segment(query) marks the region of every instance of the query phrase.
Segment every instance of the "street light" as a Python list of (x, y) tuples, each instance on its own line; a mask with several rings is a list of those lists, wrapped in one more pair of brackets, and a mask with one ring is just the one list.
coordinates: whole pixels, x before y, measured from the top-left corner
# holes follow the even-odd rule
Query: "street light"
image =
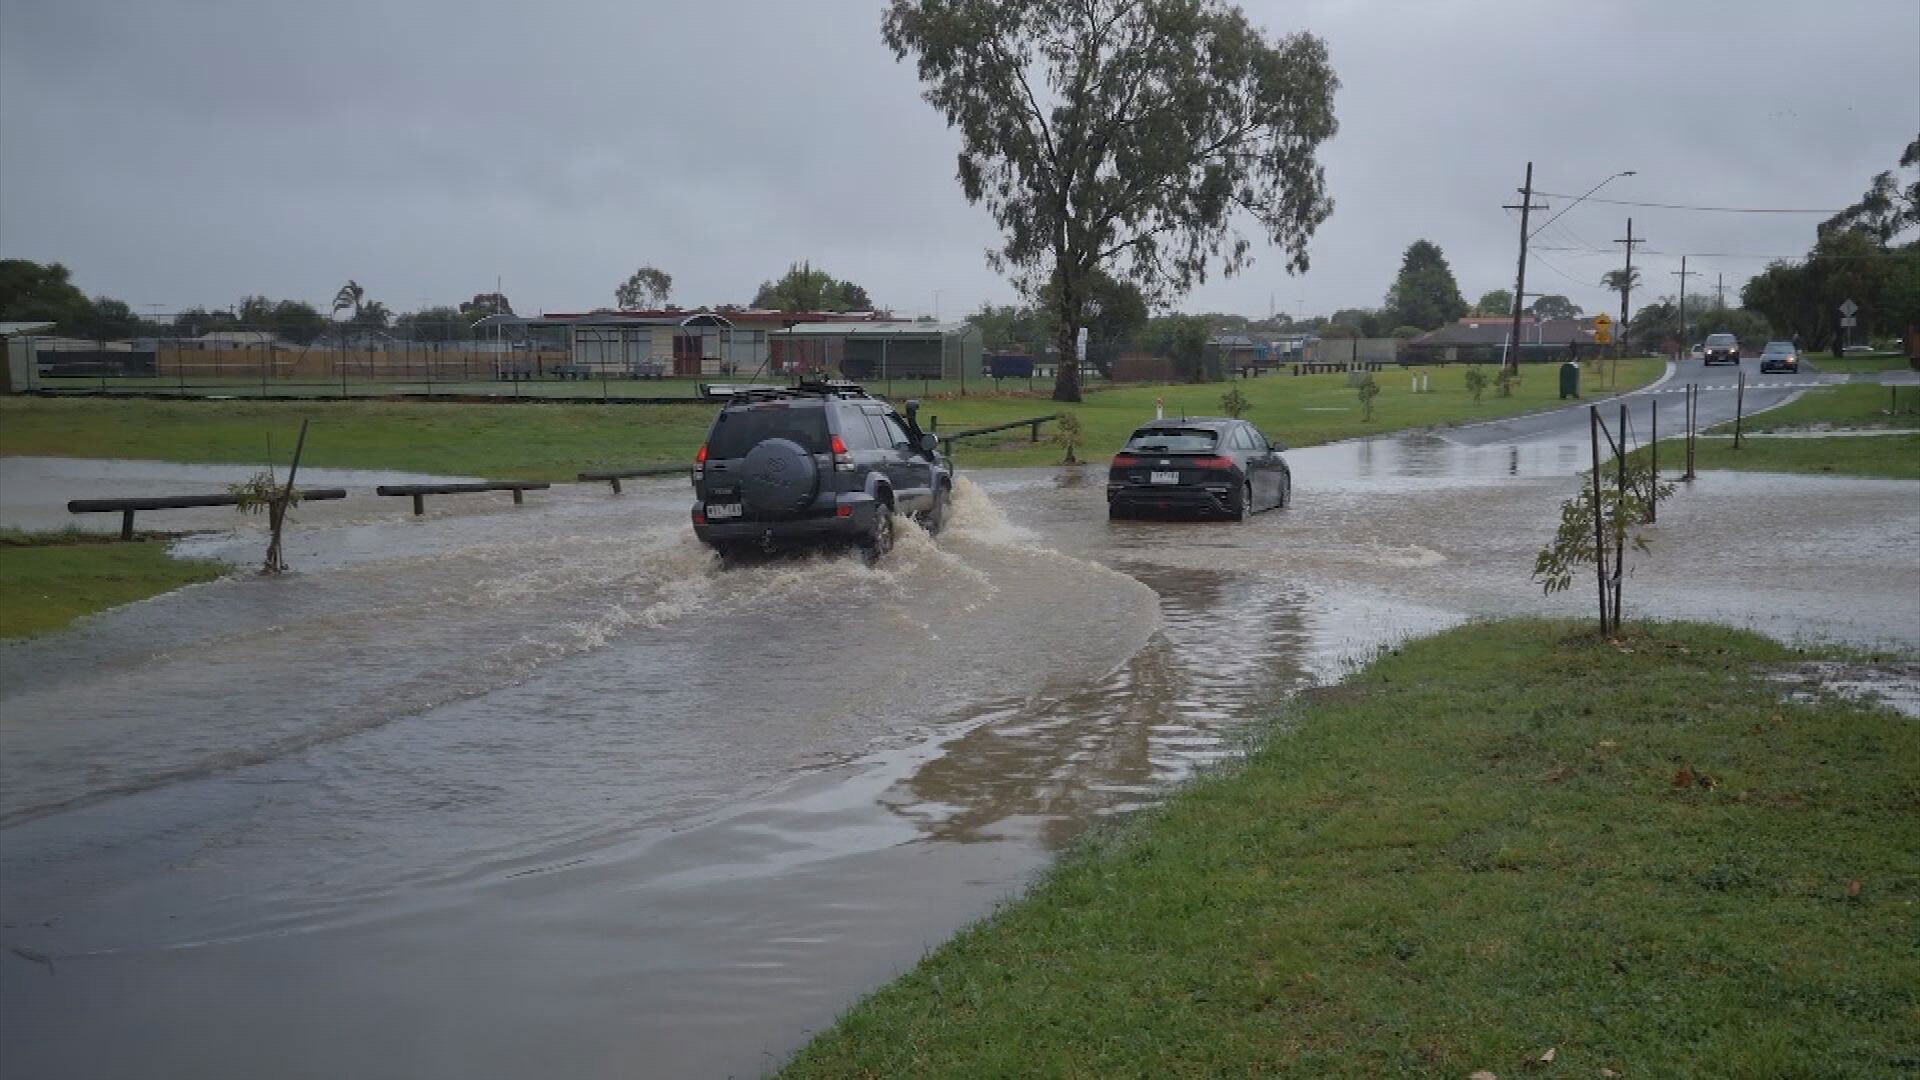
[(1601, 181), (1587, 192), (1570, 202), (1565, 207), (1528, 236), (1528, 240), (1537, 235), (1569, 210), (1595, 193), (1601, 188), (1615, 179), (1637, 175), (1637, 171), (1629, 170), (1614, 174)]

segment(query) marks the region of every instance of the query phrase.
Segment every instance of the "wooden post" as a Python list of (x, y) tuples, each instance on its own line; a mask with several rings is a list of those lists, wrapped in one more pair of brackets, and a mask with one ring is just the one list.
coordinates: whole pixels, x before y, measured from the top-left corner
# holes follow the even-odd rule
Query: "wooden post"
[(412, 496), (413, 515), (420, 516), (424, 514), (424, 496), (420, 494), (416, 494)]
[(123, 511), (120, 539), (124, 541), (131, 541), (134, 537), (134, 528), (135, 510), (130, 508)]
[(513, 488), (512, 493), (513, 502), (515, 506), (523, 505), (524, 501), (524, 492), (519, 488)]
[(1745, 377), (1743, 369), (1739, 375), (1737, 386), (1736, 411), (1736, 426), (1734, 438), (1734, 449), (1739, 450), (1742, 444), (1742, 425)]
[(1658, 400), (1655, 396), (1650, 409), (1650, 433), (1649, 446), (1651, 462), (1651, 475), (1649, 495), (1649, 505), (1647, 519), (1648, 523), (1656, 523), (1659, 481), (1658, 442)]
[[(1614, 632), (1618, 634), (1621, 624), (1622, 595), (1624, 558), (1624, 540), (1626, 525), (1623, 513), (1617, 513), (1614, 526), (1615, 536), (1615, 559), (1613, 569), (1612, 619)], [(1624, 500), (1628, 484), (1626, 434), (1628, 422), (1628, 405), (1623, 401), (1620, 407), (1620, 442), (1616, 449), (1617, 467), (1617, 494), (1620, 510), (1624, 510)]]
[(1593, 510), (1596, 522), (1595, 553), (1600, 624), (1603, 639), (1607, 634), (1610, 625), (1607, 614), (1606, 561), (1606, 550), (1604, 540), (1604, 514), (1602, 508), (1599, 449), (1599, 437), (1600, 423), (1597, 406), (1590, 406), (1590, 438), (1592, 461), (1592, 488)]

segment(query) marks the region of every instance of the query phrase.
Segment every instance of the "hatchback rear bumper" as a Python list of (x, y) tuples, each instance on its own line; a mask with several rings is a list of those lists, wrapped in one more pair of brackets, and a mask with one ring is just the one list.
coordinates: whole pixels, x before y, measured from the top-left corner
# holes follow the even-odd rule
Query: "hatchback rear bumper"
[(1158, 487), (1126, 487), (1110, 488), (1108, 496), (1110, 507), (1124, 512), (1141, 513), (1231, 514), (1230, 494), (1214, 493), (1203, 488), (1183, 485)]

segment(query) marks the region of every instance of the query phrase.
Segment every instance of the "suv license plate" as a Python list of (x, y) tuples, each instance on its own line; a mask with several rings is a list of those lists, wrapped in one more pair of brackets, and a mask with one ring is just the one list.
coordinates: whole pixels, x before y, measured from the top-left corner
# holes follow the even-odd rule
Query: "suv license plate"
[(742, 503), (709, 503), (706, 507), (706, 515), (709, 520), (735, 518), (741, 517), (743, 512)]
[(1151, 484), (1179, 484), (1179, 473), (1175, 471), (1152, 471), (1149, 478)]

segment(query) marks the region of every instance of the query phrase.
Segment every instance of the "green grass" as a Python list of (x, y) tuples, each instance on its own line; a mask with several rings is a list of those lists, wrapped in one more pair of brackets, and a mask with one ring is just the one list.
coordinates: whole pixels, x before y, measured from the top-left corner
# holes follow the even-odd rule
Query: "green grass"
[(301, 419), (313, 420), (303, 458), (304, 465), (394, 469), (506, 479), (570, 480), (578, 470), (690, 461), (714, 410), (709, 406), (596, 406), (560, 404), (497, 405), (366, 402), (172, 401), (15, 398), (0, 400), (0, 454), (154, 459), (184, 462), (264, 463), (269, 437), (281, 467), (289, 460)]
[(81, 616), (221, 576), (227, 568), (217, 562), (171, 558), (164, 542), (149, 539), (131, 543), (108, 542), (98, 535), (75, 532), (34, 533), (0, 530), (0, 639), (19, 638), (59, 630)]
[[(1831, 700), (1791, 703), (1761, 673), (1795, 658), (1789, 649), (1750, 634), (1690, 624), (1631, 632), (1616, 646), (1571, 623), (1514, 622), (1466, 627), (1398, 649), (1346, 683), (1278, 712), (1270, 738), (1244, 765), (1201, 780), (1156, 811), (1083, 846), (1023, 898), (939, 948), (800, 1051), (784, 1077), (1011, 1076), (1119, 1077), (1497, 1075), (1838, 1077), (1903, 1075), (1920, 1056), (1920, 724), (1890, 711)], [(1552, 1047), (1553, 1065), (1528, 1067)]]
[(1809, 353), (1804, 356), (1813, 371), (1830, 374), (1847, 373), (1865, 373), (1910, 370), (1911, 366), (1905, 356), (1897, 352), (1868, 354), (1852, 354), (1836, 360), (1830, 353)]
[[(1822, 428), (1853, 428), (1920, 427), (1920, 386), (1893, 387), (1870, 384), (1845, 384), (1808, 390), (1786, 405), (1747, 417), (1742, 423), (1742, 431), (1789, 431)], [(1719, 433), (1732, 433), (1733, 425), (1728, 421), (1709, 430)]]
[[(1736, 451), (1732, 439), (1700, 439), (1696, 441), (1696, 469), (1828, 474), (1920, 479), (1920, 435), (1905, 434), (1888, 436), (1790, 439), (1745, 439)], [(1683, 466), (1683, 450), (1678, 442), (1668, 441), (1661, 448), (1662, 473), (1670, 480)]]
[[(302, 417), (314, 420), (304, 460), (309, 465), (385, 468), (508, 479), (566, 480), (580, 470), (690, 461), (713, 413), (714, 406), (410, 403), (375, 401), (289, 402), (265, 400), (216, 401), (91, 398), (13, 398), (0, 401), (0, 454), (138, 458), (190, 462), (261, 463), (271, 435), (278, 462), (286, 462)], [(1204, 385), (1134, 386), (1098, 390), (1074, 407), (1086, 434), (1081, 456), (1102, 457), (1117, 448), (1134, 426), (1153, 417), (1154, 399), (1162, 396), (1168, 416), (1220, 414), (1220, 397), (1233, 386), (1252, 402), (1247, 417), (1278, 441), (1299, 447), (1354, 436), (1507, 416), (1557, 404), (1555, 372), (1551, 367), (1530, 367), (1512, 398), (1499, 398), (1491, 388), (1477, 405), (1464, 387), (1464, 365), (1426, 369), (1432, 393), (1411, 394), (1409, 373), (1394, 368), (1375, 376), (1381, 388), (1373, 421), (1363, 421), (1356, 394), (1341, 375), (1295, 377), (1280, 375)], [(948, 432), (1055, 412), (1059, 407), (1041, 393), (1011, 392), (928, 398), (922, 413)], [(1062, 449), (1048, 442), (1032, 444), (1025, 429), (963, 442), (957, 455), (963, 463), (986, 465), (1046, 464), (1061, 460)], [(1622, 390), (1644, 385), (1664, 370), (1661, 360), (1622, 360), (1617, 381)]]

